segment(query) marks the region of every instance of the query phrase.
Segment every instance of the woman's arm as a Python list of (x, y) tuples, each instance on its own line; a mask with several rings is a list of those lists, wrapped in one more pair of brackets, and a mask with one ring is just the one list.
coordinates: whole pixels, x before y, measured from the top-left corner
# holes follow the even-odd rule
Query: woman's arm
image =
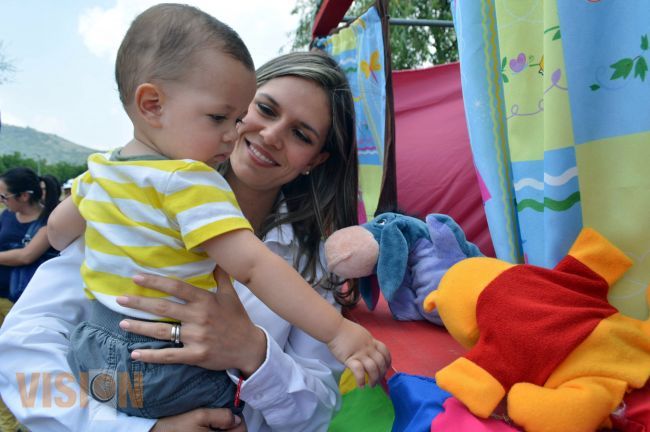
[(47, 227), (42, 227), (25, 247), (0, 252), (0, 265), (11, 266), (24, 266), (32, 263), (42, 256), (47, 251), (50, 246), (47, 236)]
[[(340, 405), (339, 380), (344, 368), (331, 354), (328, 347), (287, 322), (274, 313), (264, 304), (246, 287), (236, 282), (235, 287), (239, 296), (255, 324), (265, 329), (269, 335), (266, 359), (254, 374), (244, 381), (241, 391), (241, 398), (247, 402), (244, 413), (252, 431), (254, 425), (268, 425), (272, 431), (324, 431)], [(265, 243), (273, 252), (280, 256), (287, 262), (293, 264), (297, 249), (296, 245), (292, 242), (292, 229), (276, 229), (268, 234)], [(335, 304), (331, 291), (315, 288), (329, 303)], [(325, 268), (323, 261), (320, 268)]]
[(62, 252), (61, 256), (52, 259), (40, 266), (27, 288), (6, 319), (0, 332), (0, 386), (3, 401), (23, 424), (33, 431), (122, 431), (126, 432), (149, 431), (154, 424), (154, 420), (131, 417), (117, 413), (109, 407), (84, 396), (72, 376), (66, 357), (69, 348), (68, 335), (78, 322), (87, 317), (89, 310), (89, 300), (84, 297), (79, 270), (83, 257), (83, 243), (78, 241)]
[[(246, 379), (242, 384), (241, 397), (246, 403), (243, 414), (250, 430), (268, 430), (266, 424), (276, 431), (323, 431), (339, 404), (338, 379), (344, 367), (332, 357), (327, 347), (294, 327), (274, 313), (246, 288), (239, 284), (236, 294), (226, 276), (219, 276), (219, 292), (215, 294), (194, 287), (181, 281), (149, 275), (133, 278), (137, 283), (148, 288), (159, 290), (183, 300), (184, 305), (163, 299), (130, 297), (118, 298), (121, 305), (159, 314), (182, 321), (181, 340), (183, 347), (157, 350), (138, 350), (133, 353), (140, 361), (159, 363), (181, 363), (198, 365), (212, 370), (233, 369), (244, 369)], [(129, 319), (121, 323), (121, 327), (132, 332), (162, 339), (168, 339), (171, 326), (167, 323), (152, 323)], [(238, 382), (239, 374), (231, 370), (232, 381)], [(250, 320), (246, 312), (255, 320), (256, 327)], [(240, 299), (247, 308), (244, 312)], [(251, 364), (255, 365), (255, 370), (250, 371)], [(259, 339), (260, 331), (264, 337)]]
[[(130, 297), (117, 300), (121, 304), (179, 319), (182, 323), (181, 338), (183, 348), (135, 351), (142, 361), (158, 363), (181, 363), (194, 364), (214, 370), (229, 369), (234, 383), (240, 377), (234, 369), (247, 369), (240, 395), (245, 402), (244, 416), (250, 430), (299, 431), (321, 431), (328, 424), (339, 403), (338, 379), (343, 369), (342, 365), (333, 358), (327, 347), (291, 325), (274, 313), (240, 283), (235, 294), (227, 277), (221, 274), (218, 278), (219, 292), (215, 295), (179, 281), (150, 275), (135, 278), (136, 282), (148, 288), (156, 289), (184, 300), (185, 304), (156, 299)], [(133, 332), (167, 340), (171, 326), (166, 323), (149, 323), (127, 319), (121, 326)], [(267, 336), (261, 343), (257, 337), (256, 328)], [(251, 358), (256, 369), (250, 373)], [(260, 343), (263, 350), (261, 358), (258, 353)], [(252, 316), (257, 327), (248, 319), (248, 315)], [(247, 308), (243, 312), (240, 299)]]
[(326, 430), (335, 412), (340, 407), (340, 397), (338, 382), (344, 366), (332, 357), (326, 345), (318, 341), (295, 327), (291, 327), (284, 350), (275, 339), (270, 338), (267, 357), (256, 373), (243, 382), (241, 393), (241, 398), (246, 401), (245, 414), (248, 424), (266, 424), (274, 431), (321, 431)]
[(53, 258), (39, 267), (27, 288), (4, 321), (0, 334), (0, 390), (3, 400), (21, 422), (33, 432), (46, 431), (102, 431), (147, 432), (151, 430), (160, 431), (205, 431), (208, 425), (218, 429), (242, 432), (246, 430), (244, 423), (237, 424), (229, 409), (200, 409), (176, 416), (158, 420), (129, 417), (84, 395), (74, 379), (66, 359), (69, 348), (68, 336), (77, 324), (89, 316), (90, 303), (83, 293), (79, 268), (83, 259), (83, 242), (79, 240), (62, 252), (60, 257)]

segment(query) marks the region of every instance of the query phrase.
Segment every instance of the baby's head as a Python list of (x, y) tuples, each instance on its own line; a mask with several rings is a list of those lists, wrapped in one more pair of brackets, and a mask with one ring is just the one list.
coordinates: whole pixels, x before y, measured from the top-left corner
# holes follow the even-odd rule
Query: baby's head
[(193, 159), (211, 163), (220, 162), (229, 155), (237, 138), (236, 125), (245, 113), (255, 91), (255, 77), (253, 61), (248, 50), (236, 32), (215, 18), (191, 6), (176, 4), (159, 4), (148, 9), (135, 18), (124, 38), (118, 52), (115, 72), (120, 98), (134, 125), (136, 136), (160, 153), (172, 159)]

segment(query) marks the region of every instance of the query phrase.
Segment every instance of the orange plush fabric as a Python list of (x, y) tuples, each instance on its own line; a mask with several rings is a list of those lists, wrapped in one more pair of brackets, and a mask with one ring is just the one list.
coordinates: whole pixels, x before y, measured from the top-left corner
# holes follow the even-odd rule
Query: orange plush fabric
[(442, 280), (438, 289), (425, 300), (425, 309), (438, 308), (441, 318), (454, 337), (473, 347), (468, 353), (436, 374), (438, 385), (459, 399), (475, 414), (484, 418), (490, 415), (506, 393), (508, 398), (508, 413), (514, 422), (530, 431), (590, 431), (606, 424), (610, 413), (616, 409), (627, 391), (643, 387), (650, 374), (650, 322), (637, 320), (622, 315), (606, 301), (608, 289), (631, 265), (631, 261), (597, 232), (585, 228), (566, 257), (552, 270), (525, 265), (510, 265), (491, 258), (473, 258), (462, 261), (451, 268)]

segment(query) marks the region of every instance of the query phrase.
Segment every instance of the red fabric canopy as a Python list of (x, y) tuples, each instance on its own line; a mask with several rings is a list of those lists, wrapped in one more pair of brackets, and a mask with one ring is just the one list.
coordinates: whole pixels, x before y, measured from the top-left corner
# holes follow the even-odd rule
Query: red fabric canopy
[(401, 210), (420, 218), (432, 213), (443, 213), (452, 216), (465, 232), (468, 239), (477, 245), (484, 254), (494, 257), (494, 250), (489, 233), (471, 153), (462, 97), (459, 67), (458, 62), (424, 69), (393, 72), (393, 84), (396, 136), (396, 158), (398, 203)]

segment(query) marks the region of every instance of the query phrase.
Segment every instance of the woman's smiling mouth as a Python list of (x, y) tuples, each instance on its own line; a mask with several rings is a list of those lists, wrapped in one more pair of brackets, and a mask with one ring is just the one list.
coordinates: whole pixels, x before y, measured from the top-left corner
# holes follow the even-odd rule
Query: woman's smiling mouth
[(258, 146), (254, 144), (247, 140), (246, 139), (246, 143), (250, 153), (257, 161), (265, 165), (274, 166), (280, 165), (260, 150)]

